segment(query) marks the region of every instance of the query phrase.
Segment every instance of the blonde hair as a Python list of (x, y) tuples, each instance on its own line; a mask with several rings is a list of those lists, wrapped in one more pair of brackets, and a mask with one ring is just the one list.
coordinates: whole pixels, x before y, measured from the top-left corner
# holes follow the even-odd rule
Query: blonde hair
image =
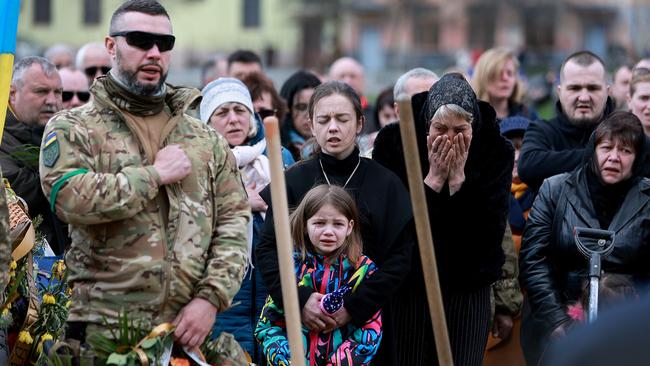
[(496, 79), (507, 61), (512, 60), (515, 66), (515, 85), (512, 93), (508, 100), (509, 103), (513, 103), (520, 104), (523, 98), (523, 88), (518, 75), (520, 65), (513, 51), (505, 48), (492, 48), (483, 53), (478, 60), (475, 66), (472, 81), (472, 85), (479, 99), (490, 102), (490, 98), (487, 91), (488, 85)]
[(473, 121), (473, 115), (458, 105), (454, 104), (445, 104), (438, 108), (435, 112), (431, 120), (427, 121), (427, 130), (433, 122), (451, 119), (462, 119), (466, 121), (471, 125)]
[(642, 72), (640, 73), (633, 73), (633, 75), (630, 81), (629, 88), (629, 93), (630, 97), (633, 97), (636, 91), (637, 87), (638, 84), (641, 83), (646, 82), (650, 82), (650, 72)]
[(308, 251), (313, 253), (316, 251), (308, 236), (307, 225), (307, 221), (312, 217), (324, 206), (329, 204), (349, 220), (353, 222), (352, 232), (345, 239), (342, 246), (335, 251), (330, 257), (335, 258), (345, 254), (351, 262), (356, 264), (362, 252), (362, 243), (359, 224), (357, 207), (352, 197), (342, 188), (338, 186), (319, 185), (308, 191), (298, 206), (290, 215), (290, 220), (291, 232), (295, 250), (300, 252), (302, 261), (306, 259), (306, 254)]

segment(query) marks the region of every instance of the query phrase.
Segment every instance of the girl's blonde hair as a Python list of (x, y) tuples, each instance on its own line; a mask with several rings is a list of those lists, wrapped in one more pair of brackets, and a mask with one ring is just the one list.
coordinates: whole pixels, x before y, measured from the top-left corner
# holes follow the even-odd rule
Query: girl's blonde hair
[(514, 52), (506, 48), (492, 48), (483, 53), (479, 58), (475, 66), (472, 79), (472, 84), (476, 94), (479, 99), (490, 102), (490, 99), (487, 91), (488, 85), (496, 79), (507, 61), (512, 60), (515, 66), (515, 85), (512, 94), (508, 99), (509, 103), (513, 103), (520, 104), (523, 98), (523, 88), (518, 75), (520, 64)]
[(310, 241), (307, 229), (307, 221), (312, 217), (324, 206), (329, 204), (349, 220), (353, 222), (352, 232), (346, 237), (342, 246), (332, 253), (331, 257), (335, 258), (341, 255), (346, 255), (352, 263), (356, 263), (361, 255), (362, 251), (362, 243), (359, 224), (358, 211), (354, 200), (344, 189), (338, 186), (319, 185), (308, 191), (298, 206), (290, 216), (290, 220), (291, 232), (294, 243), (295, 250), (300, 252), (302, 261), (306, 259), (306, 252), (316, 253), (316, 249)]

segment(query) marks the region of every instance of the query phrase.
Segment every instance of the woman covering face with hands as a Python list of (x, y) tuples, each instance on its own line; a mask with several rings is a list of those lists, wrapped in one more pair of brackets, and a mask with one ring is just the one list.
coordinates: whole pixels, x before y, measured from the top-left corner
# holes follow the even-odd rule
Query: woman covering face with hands
[(432, 119), (427, 140), (428, 153), (430, 163), (429, 172), (425, 179), (426, 184), (439, 193), (445, 182), (449, 183), (450, 194), (457, 193), (465, 179), (464, 169), (472, 136), (472, 115), (460, 107), (454, 104), (448, 104), (440, 107)]
[[(514, 155), (512, 147), (500, 134), (494, 110), (489, 104), (477, 100), (472, 89), (461, 74), (446, 74), (427, 92), (414, 95), (412, 99), (419, 150), (426, 158), (421, 160), (430, 221), (454, 363), (460, 365), (481, 365), (491, 319), (491, 285), (500, 278), (504, 257), (501, 244), (505, 229)], [(433, 365), (437, 363), (434, 338), (431, 328), (420, 259), (415, 250), (411, 270), (398, 295), (400, 305), (395, 321), (399, 326), (410, 330), (398, 344), (397, 354), (409, 356), (401, 362), (410, 365)], [(384, 157), (401, 155), (401, 143), (381, 144), (386, 151), (378, 151), (380, 145), (375, 145), (375, 155)], [(394, 162), (385, 161), (399, 174), (404, 171)]]

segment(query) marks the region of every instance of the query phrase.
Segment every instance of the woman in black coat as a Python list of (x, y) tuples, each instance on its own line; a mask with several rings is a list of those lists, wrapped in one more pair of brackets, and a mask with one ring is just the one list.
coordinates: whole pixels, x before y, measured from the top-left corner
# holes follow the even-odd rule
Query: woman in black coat
[[(297, 206), (307, 192), (318, 184), (336, 184), (346, 189), (354, 198), (359, 210), (364, 253), (377, 264), (378, 270), (369, 278), (363, 281), (355, 291), (344, 296), (344, 307), (332, 318), (321, 311), (319, 305), (321, 295), (305, 288), (299, 289), (299, 299), (303, 324), (311, 329), (318, 330), (340, 327), (350, 321), (360, 326), (382, 308), (383, 336), (378, 354), (373, 361), (373, 365), (403, 365), (396, 361), (393, 336), (392, 308), (389, 302), (409, 271), (414, 235), (412, 212), (407, 191), (398, 178), (391, 172), (372, 160), (360, 157), (355, 142), (365, 123), (359, 98), (352, 88), (343, 82), (333, 81), (316, 87), (309, 104), (309, 117), (313, 134), (321, 151), (311, 158), (295, 164), (285, 172), (289, 208)], [(282, 298), (270, 193), (268, 185), (260, 194), (269, 206), (260, 244), (256, 251), (258, 266), (271, 296), (275, 302), (281, 304)]]
[(572, 323), (567, 313), (567, 306), (581, 299), (585, 282), (588, 278), (588, 261), (578, 250), (574, 241), (573, 227), (582, 227), (615, 231), (615, 246), (611, 254), (601, 259), (603, 272), (630, 275), (633, 283), (639, 289), (647, 284), (650, 273), (650, 181), (639, 174), (645, 163), (645, 138), (641, 124), (637, 117), (628, 112), (617, 112), (612, 114), (595, 129), (587, 149), (591, 152), (584, 163), (575, 171), (554, 176), (545, 180), (534, 203), (525, 229), (520, 256), (521, 282), (526, 291), (527, 301), (522, 324), (522, 346), (529, 364), (536, 364), (549, 340), (563, 336)]
[[(458, 365), (481, 365), (491, 319), (490, 285), (500, 278), (504, 257), (501, 245), (505, 229), (514, 155), (512, 145), (500, 135), (494, 110), (489, 104), (477, 100), (472, 89), (461, 74), (446, 74), (427, 92), (413, 96), (413, 103), (420, 154), (426, 157), (422, 162), (430, 222), (439, 270), (442, 292), (454, 363)], [(411, 330), (398, 343), (402, 365), (431, 365), (437, 363), (434, 340), (428, 310), (419, 255), (415, 251), (411, 273), (398, 295), (400, 301), (396, 321), (403, 328)], [(404, 173), (397, 125), (388, 125), (377, 137), (373, 158), (397, 172)]]

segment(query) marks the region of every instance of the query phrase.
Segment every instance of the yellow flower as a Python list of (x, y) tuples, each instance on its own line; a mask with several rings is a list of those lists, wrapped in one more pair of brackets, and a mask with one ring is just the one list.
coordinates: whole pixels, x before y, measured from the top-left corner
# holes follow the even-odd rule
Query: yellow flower
[(33, 339), (29, 332), (27, 331), (22, 331), (19, 333), (18, 340), (19, 342), (27, 344), (31, 344), (33, 343)]
[(1, 315), (2, 317), (6, 317), (9, 313), (9, 308), (5, 307), (6, 308), (3, 308)]
[(9, 278), (12, 278), (16, 276), (16, 275), (15, 271), (11, 270), (8, 273)]
[(37, 347), (37, 352), (40, 353), (42, 352), (43, 348), (43, 343), (48, 340), (53, 340), (53, 336), (49, 333), (46, 333), (41, 336), (40, 341)]
[(12, 261), (10, 264), (9, 269), (11, 270), (15, 270), (17, 267), (17, 263), (16, 261)]
[(58, 278), (62, 278), (64, 275), (66, 268), (66, 267), (63, 260), (58, 260), (54, 262), (54, 263), (51, 270), (52, 270), (52, 275)]
[(65, 305), (66, 308), (70, 308), (71, 304), (72, 306), (72, 301), (68, 300)]
[(73, 291), (72, 288), (73, 287), (68, 287), (66, 290), (66, 294), (69, 298), (71, 296)]
[(55, 304), (56, 302), (56, 300), (54, 296), (50, 294), (45, 294), (43, 297), (43, 304)]

